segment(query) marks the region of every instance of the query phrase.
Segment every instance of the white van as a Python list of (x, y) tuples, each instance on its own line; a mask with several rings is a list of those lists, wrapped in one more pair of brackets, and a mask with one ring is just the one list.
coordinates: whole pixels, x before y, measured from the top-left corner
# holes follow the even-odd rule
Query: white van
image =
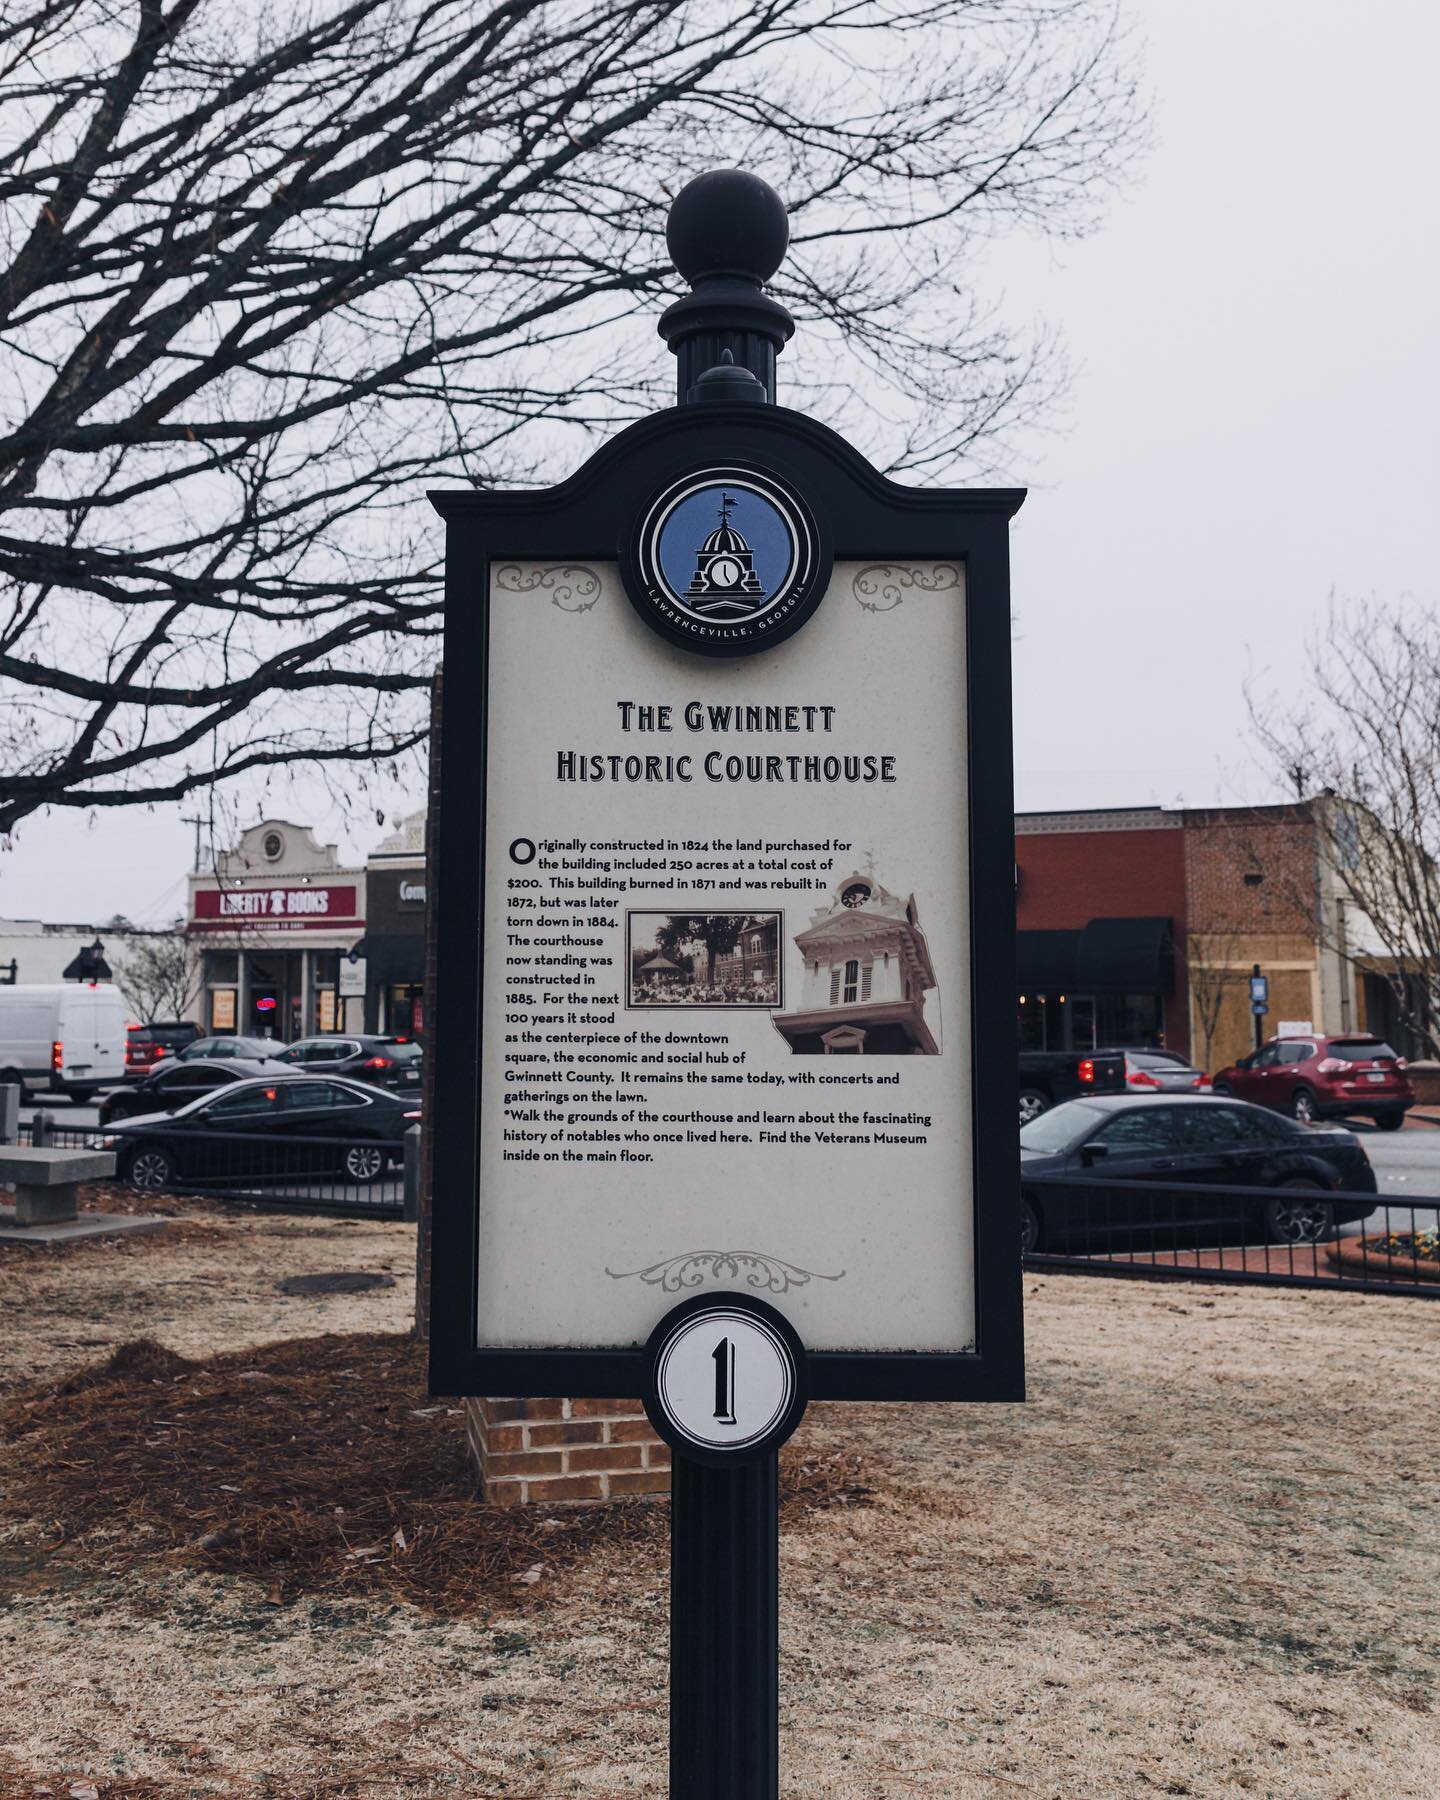
[(124, 1003), (117, 987), (102, 984), (68, 983), (0, 986), (0, 1083), (19, 1083), (23, 1093), (54, 1091), (78, 1100), (88, 1098), (100, 1088), (119, 1084), (125, 1077), (126, 1020)]

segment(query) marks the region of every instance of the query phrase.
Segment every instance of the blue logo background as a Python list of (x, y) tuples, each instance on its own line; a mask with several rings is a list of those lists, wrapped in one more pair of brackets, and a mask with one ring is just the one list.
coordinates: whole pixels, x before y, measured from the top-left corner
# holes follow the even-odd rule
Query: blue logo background
[(765, 590), (762, 606), (774, 599), (793, 567), (795, 550), (790, 529), (779, 509), (759, 495), (740, 485), (716, 484), (699, 489), (676, 506), (659, 530), (656, 551), (659, 566), (675, 597), (684, 594), (695, 572), (697, 553), (707, 538), (721, 525), (721, 495), (729, 494), (734, 503), (729, 510), (730, 525), (745, 539), (753, 553), (753, 567)]

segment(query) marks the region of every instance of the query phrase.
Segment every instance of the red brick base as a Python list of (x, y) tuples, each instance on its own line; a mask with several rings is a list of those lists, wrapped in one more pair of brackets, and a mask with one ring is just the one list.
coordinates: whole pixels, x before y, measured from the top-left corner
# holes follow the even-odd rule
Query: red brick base
[(670, 1485), (670, 1451), (655, 1435), (638, 1400), (469, 1398), (465, 1403), (466, 1435), (470, 1454), (481, 1476), (487, 1503), (508, 1505), (539, 1501), (547, 1503), (606, 1499), (626, 1495), (667, 1493)]

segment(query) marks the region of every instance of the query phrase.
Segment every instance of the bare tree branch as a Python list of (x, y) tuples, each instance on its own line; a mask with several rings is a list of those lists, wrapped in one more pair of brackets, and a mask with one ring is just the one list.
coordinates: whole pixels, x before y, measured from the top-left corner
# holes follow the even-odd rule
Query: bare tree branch
[(552, 479), (603, 434), (669, 397), (652, 318), (675, 284), (662, 243), (667, 199), (694, 172), (739, 162), (770, 178), (791, 205), (795, 249), (775, 287), (805, 325), (785, 364), (789, 398), (855, 436), (886, 468), (917, 477), (985, 468), (1008, 431), (1045, 408), (1063, 373), (1053, 337), (1007, 329), (974, 302), (977, 262), (991, 236), (1016, 227), (1069, 236), (1091, 229), (1144, 135), (1127, 48), (1107, 0), (360, 0), (256, 8), (233, 0), (31, 0), (0, 23), (0, 833), (43, 804), (83, 807), (161, 801), (254, 771), (316, 761), (352, 769), (420, 742), (437, 634), (438, 543), (420, 490), (438, 480), (509, 483)]

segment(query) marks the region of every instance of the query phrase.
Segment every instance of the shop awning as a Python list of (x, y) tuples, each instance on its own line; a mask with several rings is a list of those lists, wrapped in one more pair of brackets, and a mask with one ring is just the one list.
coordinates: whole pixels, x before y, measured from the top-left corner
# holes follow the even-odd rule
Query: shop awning
[(1076, 956), (1075, 989), (1080, 992), (1171, 993), (1174, 984), (1173, 939), (1170, 918), (1160, 917), (1092, 919), (1080, 933)]
[(1019, 992), (1069, 991), (1075, 987), (1077, 947), (1082, 933), (1077, 930), (1042, 930), (1017, 932), (1017, 976)]
[(1102, 992), (1171, 993), (1173, 989), (1173, 936), (1170, 918), (1092, 919), (1083, 929), (1026, 931), (1017, 932), (1017, 992), (1088, 994)]

